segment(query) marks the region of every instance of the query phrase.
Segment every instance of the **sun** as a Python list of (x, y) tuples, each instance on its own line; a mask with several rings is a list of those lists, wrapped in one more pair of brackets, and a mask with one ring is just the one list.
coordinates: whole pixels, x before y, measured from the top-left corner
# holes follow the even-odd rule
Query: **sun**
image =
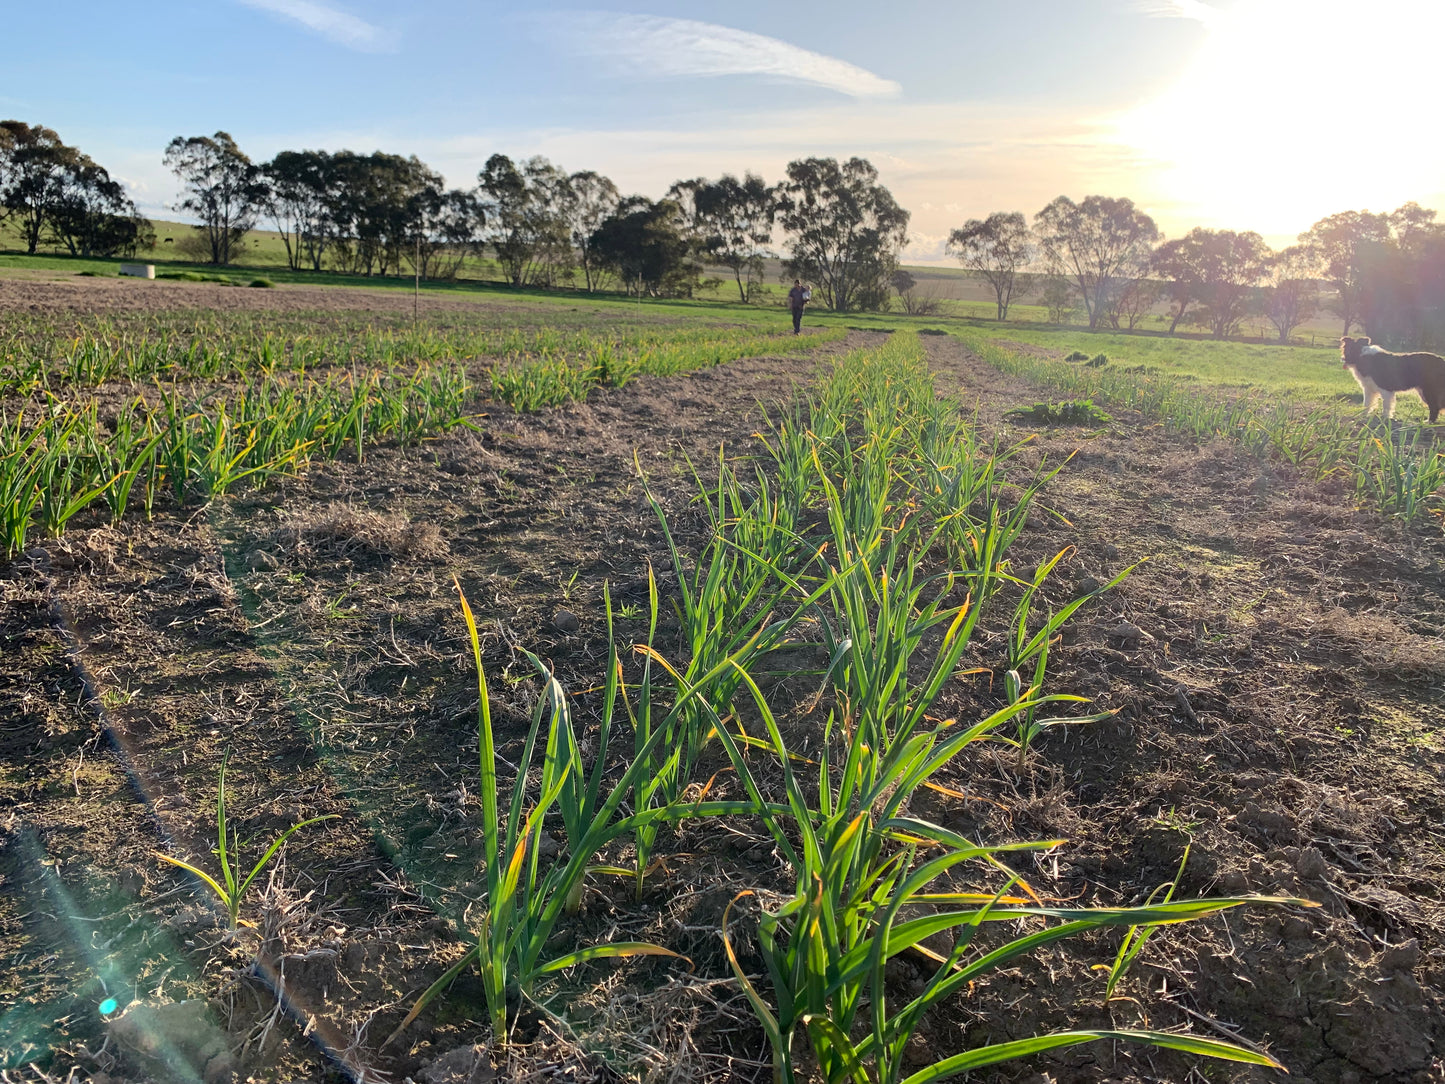
[(1225, 9), (1190, 1), (1175, 4), (1175, 13), (1202, 21), (1207, 39), (1173, 84), (1153, 100), (1113, 120), (1118, 139), (1137, 156), (1140, 168), (1154, 174), (1157, 199), (1205, 225), (1257, 230), (1267, 235), (1292, 235), (1326, 214), (1348, 209), (1389, 210), (1410, 199), (1428, 203), (1445, 190), (1445, 140), (1439, 135), (1436, 105), (1442, 93), (1440, 42), (1445, 35), (1445, 5), (1405, 0), (1244, 0)]

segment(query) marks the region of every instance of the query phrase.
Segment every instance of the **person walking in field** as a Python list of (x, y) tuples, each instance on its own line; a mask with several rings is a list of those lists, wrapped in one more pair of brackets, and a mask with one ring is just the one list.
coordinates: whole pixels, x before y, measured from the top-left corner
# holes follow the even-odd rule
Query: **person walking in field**
[(800, 279), (795, 279), (794, 284), (788, 295), (788, 303), (792, 313), (794, 334), (798, 335), (801, 331), (801, 321), (805, 305), (811, 298), (811, 290), (803, 286)]

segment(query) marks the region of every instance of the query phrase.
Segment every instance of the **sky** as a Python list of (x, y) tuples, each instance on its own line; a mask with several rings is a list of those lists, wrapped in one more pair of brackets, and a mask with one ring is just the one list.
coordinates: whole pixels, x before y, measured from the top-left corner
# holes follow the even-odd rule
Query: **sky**
[(47, 125), (125, 181), (145, 214), (173, 218), (178, 186), (160, 160), (171, 138), (227, 130), (254, 160), (300, 148), (415, 154), (459, 187), (469, 187), (490, 154), (544, 155), (567, 169), (605, 172), (626, 192), (659, 197), (675, 179), (751, 171), (777, 181), (791, 159), (813, 155), (868, 158), (912, 217), (909, 261), (942, 260), (948, 231), (998, 209), (1033, 214), (1059, 194), (1129, 196), (1172, 237), (1197, 226), (1256, 230), (1278, 247), (1329, 213), (1350, 209), (1389, 210), (1408, 200), (1445, 208), (1445, 144), (1433, 123), (1445, 5), (1423, 0), (876, 0), (734, 0), (730, 4), (620, 0), (614, 6), (443, 0), (149, 0), (136, 4), (53, 0), (6, 6), (7, 36), (36, 48), (8, 50), (0, 72), (0, 116)]

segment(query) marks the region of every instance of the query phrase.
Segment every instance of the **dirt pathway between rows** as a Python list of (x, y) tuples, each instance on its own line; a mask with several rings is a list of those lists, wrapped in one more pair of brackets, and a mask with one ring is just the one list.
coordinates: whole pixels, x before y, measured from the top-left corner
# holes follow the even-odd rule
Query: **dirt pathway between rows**
[[(722, 441), (733, 455), (756, 449), (757, 403), (785, 400), (813, 375), (814, 357), (761, 358), (594, 394), (588, 403), (534, 417), (495, 412), (474, 432), (325, 468), (185, 521), (79, 532), (0, 572), (0, 945), (4, 1059), (58, 1046), (56, 1063), (138, 1081), (139, 1054), (115, 1062), (95, 1008), (104, 996), (180, 1001), (224, 991), (221, 1016), (177, 1015), (166, 1024), (201, 1075), (220, 1080), (233, 1069), (265, 1079), (343, 1079), (337, 1064), (435, 1083), (459, 1079), (485, 1029), (478, 985), (468, 976), (392, 1050), (375, 1052), (412, 997), (464, 951), (450, 930), (477, 909), (474, 683), (451, 581), (458, 575), (480, 617), (506, 763), (515, 763), (535, 694), (521, 647), (539, 653), (574, 690), (597, 680), (606, 652), (601, 586), (610, 582), (622, 641), (642, 637), (647, 561), (671, 584), (662, 540), (635, 473), (642, 465), (685, 549), (697, 547), (705, 524), (690, 500)], [(1395, 529), (1224, 444), (1199, 448), (1124, 416), (1107, 433), (1041, 432), (1020, 462), (1071, 460), (1013, 555), (1022, 568), (1073, 545), (1050, 596), (1056, 602), (1149, 556), (1121, 587), (1075, 619), (1051, 671), (1054, 691), (1083, 693), (1119, 713), (1107, 722), (1044, 736), (1022, 776), (995, 759), (960, 762), (954, 780), (994, 802), (944, 803), (928, 813), (983, 839), (1065, 836), (1070, 844), (1029, 876), (1058, 896), (1111, 904), (1138, 900), (1171, 875), (1192, 839), (1182, 893), (1282, 892), (1321, 900), (1317, 912), (1252, 914), (1156, 937), (1130, 979), (1153, 1024), (1263, 1041), (1301, 1081), (1437, 1081), (1442, 1077), (1441, 718), (1444, 608), (1439, 537)], [(654, 938), (694, 958), (694, 977), (652, 960), (590, 968), (576, 978), (568, 1029), (527, 1017), (517, 1078), (551, 1064), (555, 1079), (610, 1079), (584, 1043), (661, 1080), (764, 1080), (763, 1046), (722, 960), (716, 925), (744, 867), (775, 864), (741, 826), (680, 834), (656, 888), (637, 906), (622, 893), (594, 888), (573, 937)], [(917, 1057), (1058, 1027), (1142, 1023), (1129, 1003), (1101, 1010), (1102, 980), (1087, 966), (1111, 961), (1115, 942), (1102, 939), (1007, 970), (921, 1039)], [(285, 875), (254, 914), (262, 926), (232, 945), (185, 881), (151, 857), (157, 848), (204, 859), (216, 767), (230, 746), (232, 800), (245, 837), (263, 840), (301, 815), (343, 814), (294, 838)], [(925, 338), (941, 387), (977, 405), (980, 428), (1018, 440), (1003, 411), (1040, 397), (941, 336)], [(998, 1071), (993, 1080), (1184, 1080), (1187, 1061), (1100, 1047)], [(967, 717), (994, 694), (977, 678), (939, 707)], [(1207, 1080), (1263, 1080), (1264, 1074), (1214, 1065)], [(999, 628), (970, 662), (997, 668)], [(850, 348), (882, 340), (855, 332)], [(281, 989), (291, 1016), (273, 1013)]]

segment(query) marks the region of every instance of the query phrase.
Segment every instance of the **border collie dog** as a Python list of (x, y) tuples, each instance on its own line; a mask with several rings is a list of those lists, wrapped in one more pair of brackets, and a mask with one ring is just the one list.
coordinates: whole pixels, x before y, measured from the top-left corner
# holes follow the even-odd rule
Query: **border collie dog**
[(1429, 411), (1429, 423), (1434, 424), (1445, 403), (1445, 358), (1428, 352), (1393, 353), (1373, 344), (1368, 337), (1344, 337), (1341, 341), (1341, 357), (1344, 368), (1350, 371), (1362, 388), (1364, 412), (1368, 415), (1376, 398), (1381, 400), (1383, 416), (1388, 419), (1393, 416), (1395, 394), (1401, 391), (1414, 390), (1421, 395)]

